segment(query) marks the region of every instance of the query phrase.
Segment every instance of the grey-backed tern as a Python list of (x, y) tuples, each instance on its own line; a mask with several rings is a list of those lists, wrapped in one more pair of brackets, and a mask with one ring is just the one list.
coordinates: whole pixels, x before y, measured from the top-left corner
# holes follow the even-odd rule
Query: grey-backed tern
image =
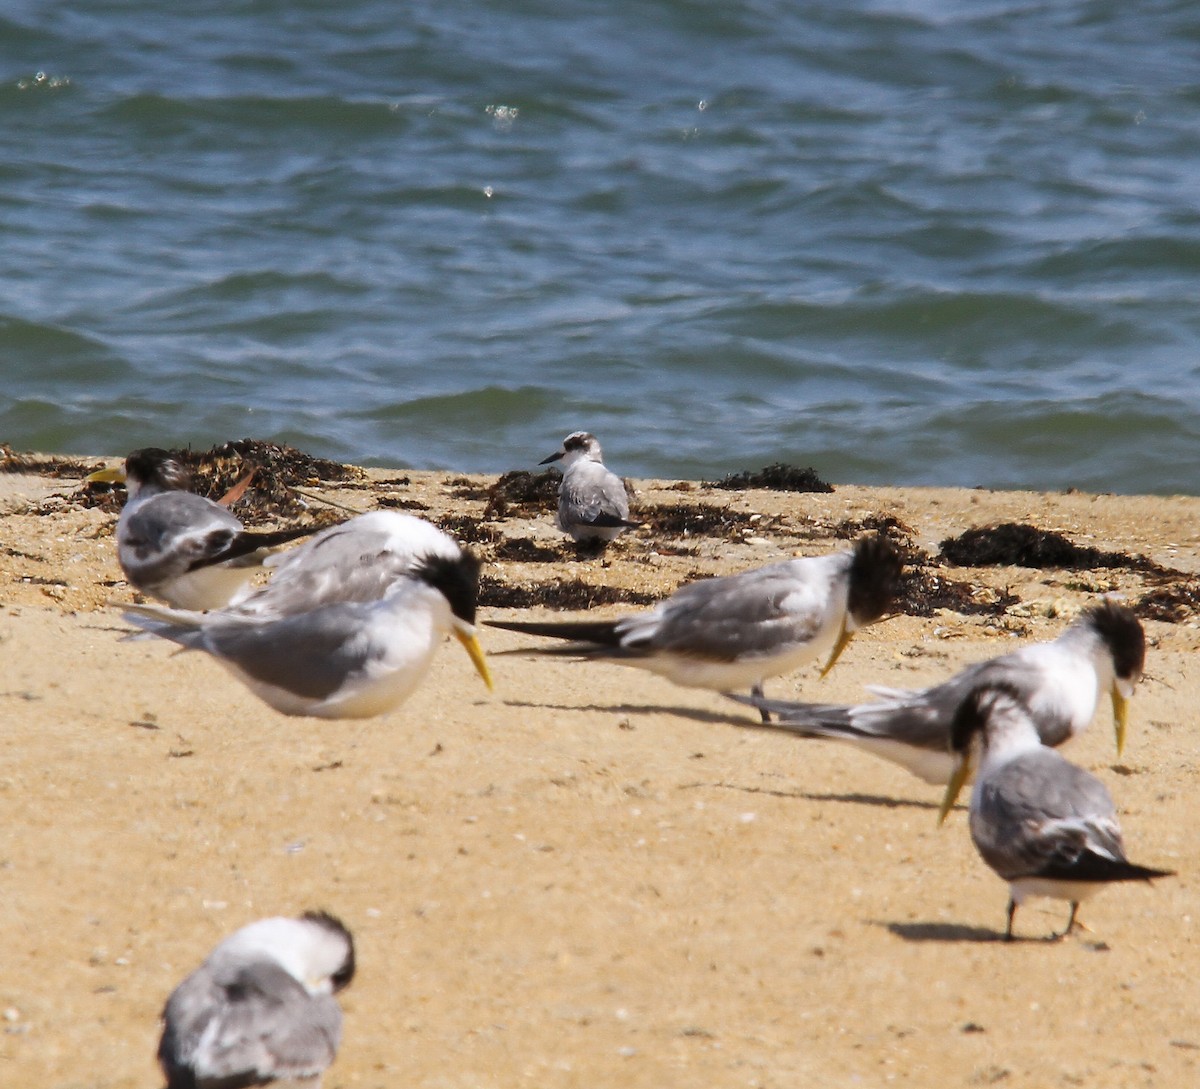
[(562, 479), (559, 485), (557, 519), (560, 528), (578, 542), (613, 540), (628, 528), (635, 527), (640, 523), (629, 520), (629, 504), (624, 481), (604, 466), (600, 444), (592, 434), (578, 430), (566, 437), (559, 451), (542, 460), (539, 464), (546, 465), (561, 461)]

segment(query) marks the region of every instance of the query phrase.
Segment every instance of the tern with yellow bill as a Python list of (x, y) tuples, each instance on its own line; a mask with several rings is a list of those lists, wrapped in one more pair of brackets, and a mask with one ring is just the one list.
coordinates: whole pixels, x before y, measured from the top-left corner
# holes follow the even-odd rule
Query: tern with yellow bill
[(482, 679), (492, 687), (487, 665), (474, 631), (480, 562), (438, 528), (411, 515), (382, 511), (361, 515), (321, 532), (294, 550), (273, 557), (276, 574), (262, 590), (228, 608), (202, 613), (146, 605), (126, 607), (126, 620), (186, 647), (207, 651), (273, 708), (285, 714), (335, 719), (372, 717), (390, 711), (410, 695), (425, 674), (441, 639), (451, 633), (464, 645)]
[(820, 556), (796, 558), (732, 575), (703, 579), (684, 586), (648, 612), (611, 621), (536, 622), (530, 621), (485, 621), (492, 627), (571, 641), (570, 646), (537, 652), (609, 660), (654, 672), (680, 685), (727, 692), (747, 688), (761, 697), (764, 679), (782, 675), (829, 653), (822, 675), (827, 673), (857, 630), (882, 618), (893, 603), (902, 563), (894, 547), (883, 537), (871, 534), (858, 541), (853, 550)]
[(1173, 872), (1141, 866), (1127, 861), (1113, 800), (1103, 782), (1044, 745), (1019, 690), (992, 683), (969, 692), (957, 711), (951, 729), (951, 747), (961, 766), (948, 785), (939, 818), (943, 821), (975, 764), (979, 765), (970, 801), (969, 822), (971, 837), (984, 862), (1010, 885), (1005, 940), (1012, 940), (1015, 911), (1028, 897), (1041, 896), (1070, 902), (1071, 912), (1063, 938), (1075, 928), (1079, 904), (1111, 883), (1171, 876)]
[(984, 684), (1003, 684), (1020, 693), (1043, 744), (1056, 747), (1083, 731), (1093, 719), (1101, 693), (1111, 696), (1118, 755), (1124, 747), (1128, 716), (1128, 703), (1144, 669), (1145, 637), (1141, 624), (1131, 610), (1109, 599), (1087, 609), (1053, 641), (1031, 644), (1002, 656), (972, 665), (941, 684), (915, 690), (872, 687), (881, 698), (873, 702), (850, 706), (769, 700), (754, 696), (734, 698), (780, 716), (766, 725), (804, 738), (823, 738), (847, 742), (904, 767), (927, 782), (940, 785), (949, 781), (958, 762), (950, 748), (951, 726), (958, 707), (972, 690)]

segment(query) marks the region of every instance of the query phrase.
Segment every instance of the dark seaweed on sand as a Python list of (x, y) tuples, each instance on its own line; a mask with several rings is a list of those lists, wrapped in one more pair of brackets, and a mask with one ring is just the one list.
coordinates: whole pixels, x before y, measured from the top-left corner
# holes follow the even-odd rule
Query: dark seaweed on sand
[(31, 453), (20, 453), (13, 451), (8, 444), (0, 443), (0, 472), (13, 473), (26, 473), (54, 477), (80, 478), (87, 475), (100, 465), (95, 462), (90, 463), (81, 459), (65, 457), (47, 457)]
[(912, 616), (928, 617), (943, 609), (969, 615), (1000, 616), (1010, 606), (1020, 601), (1017, 596), (1006, 591), (996, 593), (994, 601), (977, 596), (979, 590), (970, 583), (946, 578), (927, 566), (918, 566), (907, 569), (901, 579), (901, 585), (897, 600), (897, 610)]
[(1165, 573), (1165, 569), (1141, 555), (1134, 556), (1077, 545), (1061, 533), (1043, 530), (1028, 524), (1005, 523), (994, 526), (970, 529), (958, 537), (941, 541), (939, 556), (955, 566), (996, 566), (1013, 565), (1034, 568), (1055, 568), (1071, 570), (1112, 569), (1117, 568), (1159, 574)]
[(1156, 620), (1171, 623), (1182, 623), (1200, 614), (1200, 581), (1190, 579), (1170, 585), (1160, 587), (1142, 596), (1133, 606), (1134, 613), (1142, 619)]
[(517, 470), (503, 474), (492, 486), (485, 490), (475, 489), (469, 497), (464, 488), (455, 493), (460, 498), (486, 498), (486, 504), (483, 514), (485, 520), (501, 520), (516, 516), (533, 517), (556, 508), (558, 487), (562, 475), (549, 470), (539, 473)]
[(580, 579), (560, 580), (522, 584), (513, 584), (489, 575), (480, 577), (479, 602), (481, 606), (501, 608), (528, 608), (537, 606), (560, 610), (581, 610), (602, 605), (618, 604), (647, 605), (655, 603), (660, 599), (644, 592), (612, 586), (600, 586), (587, 583)]
[(763, 489), (799, 493), (832, 493), (834, 488), (818, 476), (813, 468), (800, 468), (782, 463), (773, 463), (756, 472), (743, 472), (729, 475), (717, 482), (706, 482), (705, 486), (729, 490)]
[(771, 520), (747, 513), (709, 504), (685, 504), (658, 505), (639, 508), (637, 518), (656, 536), (669, 537), (708, 536), (740, 541), (748, 534), (761, 532), (771, 524)]

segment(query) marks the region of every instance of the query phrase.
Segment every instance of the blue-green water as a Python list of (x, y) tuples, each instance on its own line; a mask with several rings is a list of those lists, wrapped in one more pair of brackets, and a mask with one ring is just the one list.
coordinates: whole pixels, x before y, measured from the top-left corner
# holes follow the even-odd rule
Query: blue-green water
[(360, 463), (489, 471), (532, 466), (577, 427), (596, 432), (614, 469), (631, 476), (711, 477), (780, 460), (813, 467), (832, 482), (1062, 487), (1129, 492), (1197, 492), (1200, 457), (1200, 6), (1185, 2), (700, 2), (696, 0), (387, 3), (383, 0), (197, 0), (184, 6), (139, 0), (8, 0), (0, 14), (0, 436), (15, 447), (91, 453), (253, 436)]

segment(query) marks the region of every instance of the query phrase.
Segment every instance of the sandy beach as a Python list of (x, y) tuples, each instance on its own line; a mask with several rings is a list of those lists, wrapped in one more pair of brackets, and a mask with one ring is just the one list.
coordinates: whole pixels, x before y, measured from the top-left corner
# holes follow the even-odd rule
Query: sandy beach
[[(1173, 619), (1147, 619), (1147, 672), (1133, 703), (1128, 747), (1118, 762), (1106, 702), (1089, 731), (1063, 750), (1113, 791), (1132, 860), (1179, 871), (1176, 878), (1109, 889), (1080, 913), (1091, 930), (1056, 943), (1040, 940), (1066, 923), (1066, 905), (1037, 900), (1017, 914), (1019, 942), (1002, 943), (1007, 888), (975, 855), (962, 806), (938, 829), (939, 790), (849, 747), (753, 729), (754, 715), (725, 699), (621, 666), (512, 654), (537, 640), (481, 628), (497, 687), (489, 695), (455, 643), (447, 643), (414, 698), (393, 714), (368, 722), (323, 722), (277, 715), (210, 660), (155, 640), (121, 641), (128, 629), (106, 601), (135, 601), (115, 561), (116, 502), (84, 504), (79, 470), (54, 477), (37, 461), (0, 475), (0, 709), (0, 920), (6, 943), (0, 980), (0, 1084), (45, 1089), (121, 1089), (161, 1084), (154, 1058), (164, 998), (222, 937), (254, 918), (324, 907), (346, 921), (358, 943), (360, 973), (344, 996), (345, 1040), (326, 1089), (569, 1087), (1080, 1086), (1188, 1087), (1200, 1083), (1197, 706), (1200, 629), (1188, 603), (1200, 565), (1200, 499), (838, 486), (826, 495), (637, 480), (634, 509), (646, 522), (599, 557), (576, 554), (554, 527), (550, 508), (495, 503), (494, 478), (375, 469), (339, 483), (316, 478), (305, 491), (354, 509), (405, 508), (448, 526), (485, 558), (485, 618), (553, 615), (535, 601), (599, 600), (589, 615), (614, 616), (668, 593), (688, 579), (846, 547), (857, 531), (885, 523), (931, 560), (925, 575), (953, 583), (978, 612), (943, 607), (892, 619), (861, 632), (826, 679), (814, 668), (767, 683), (770, 695), (858, 703), (870, 683), (917, 687), (1028, 640), (1052, 638), (1097, 594), (1120, 590), (1131, 603), (1171, 601)], [(1025, 523), (1132, 562), (1082, 568), (932, 564), (942, 542), (974, 527)]]

